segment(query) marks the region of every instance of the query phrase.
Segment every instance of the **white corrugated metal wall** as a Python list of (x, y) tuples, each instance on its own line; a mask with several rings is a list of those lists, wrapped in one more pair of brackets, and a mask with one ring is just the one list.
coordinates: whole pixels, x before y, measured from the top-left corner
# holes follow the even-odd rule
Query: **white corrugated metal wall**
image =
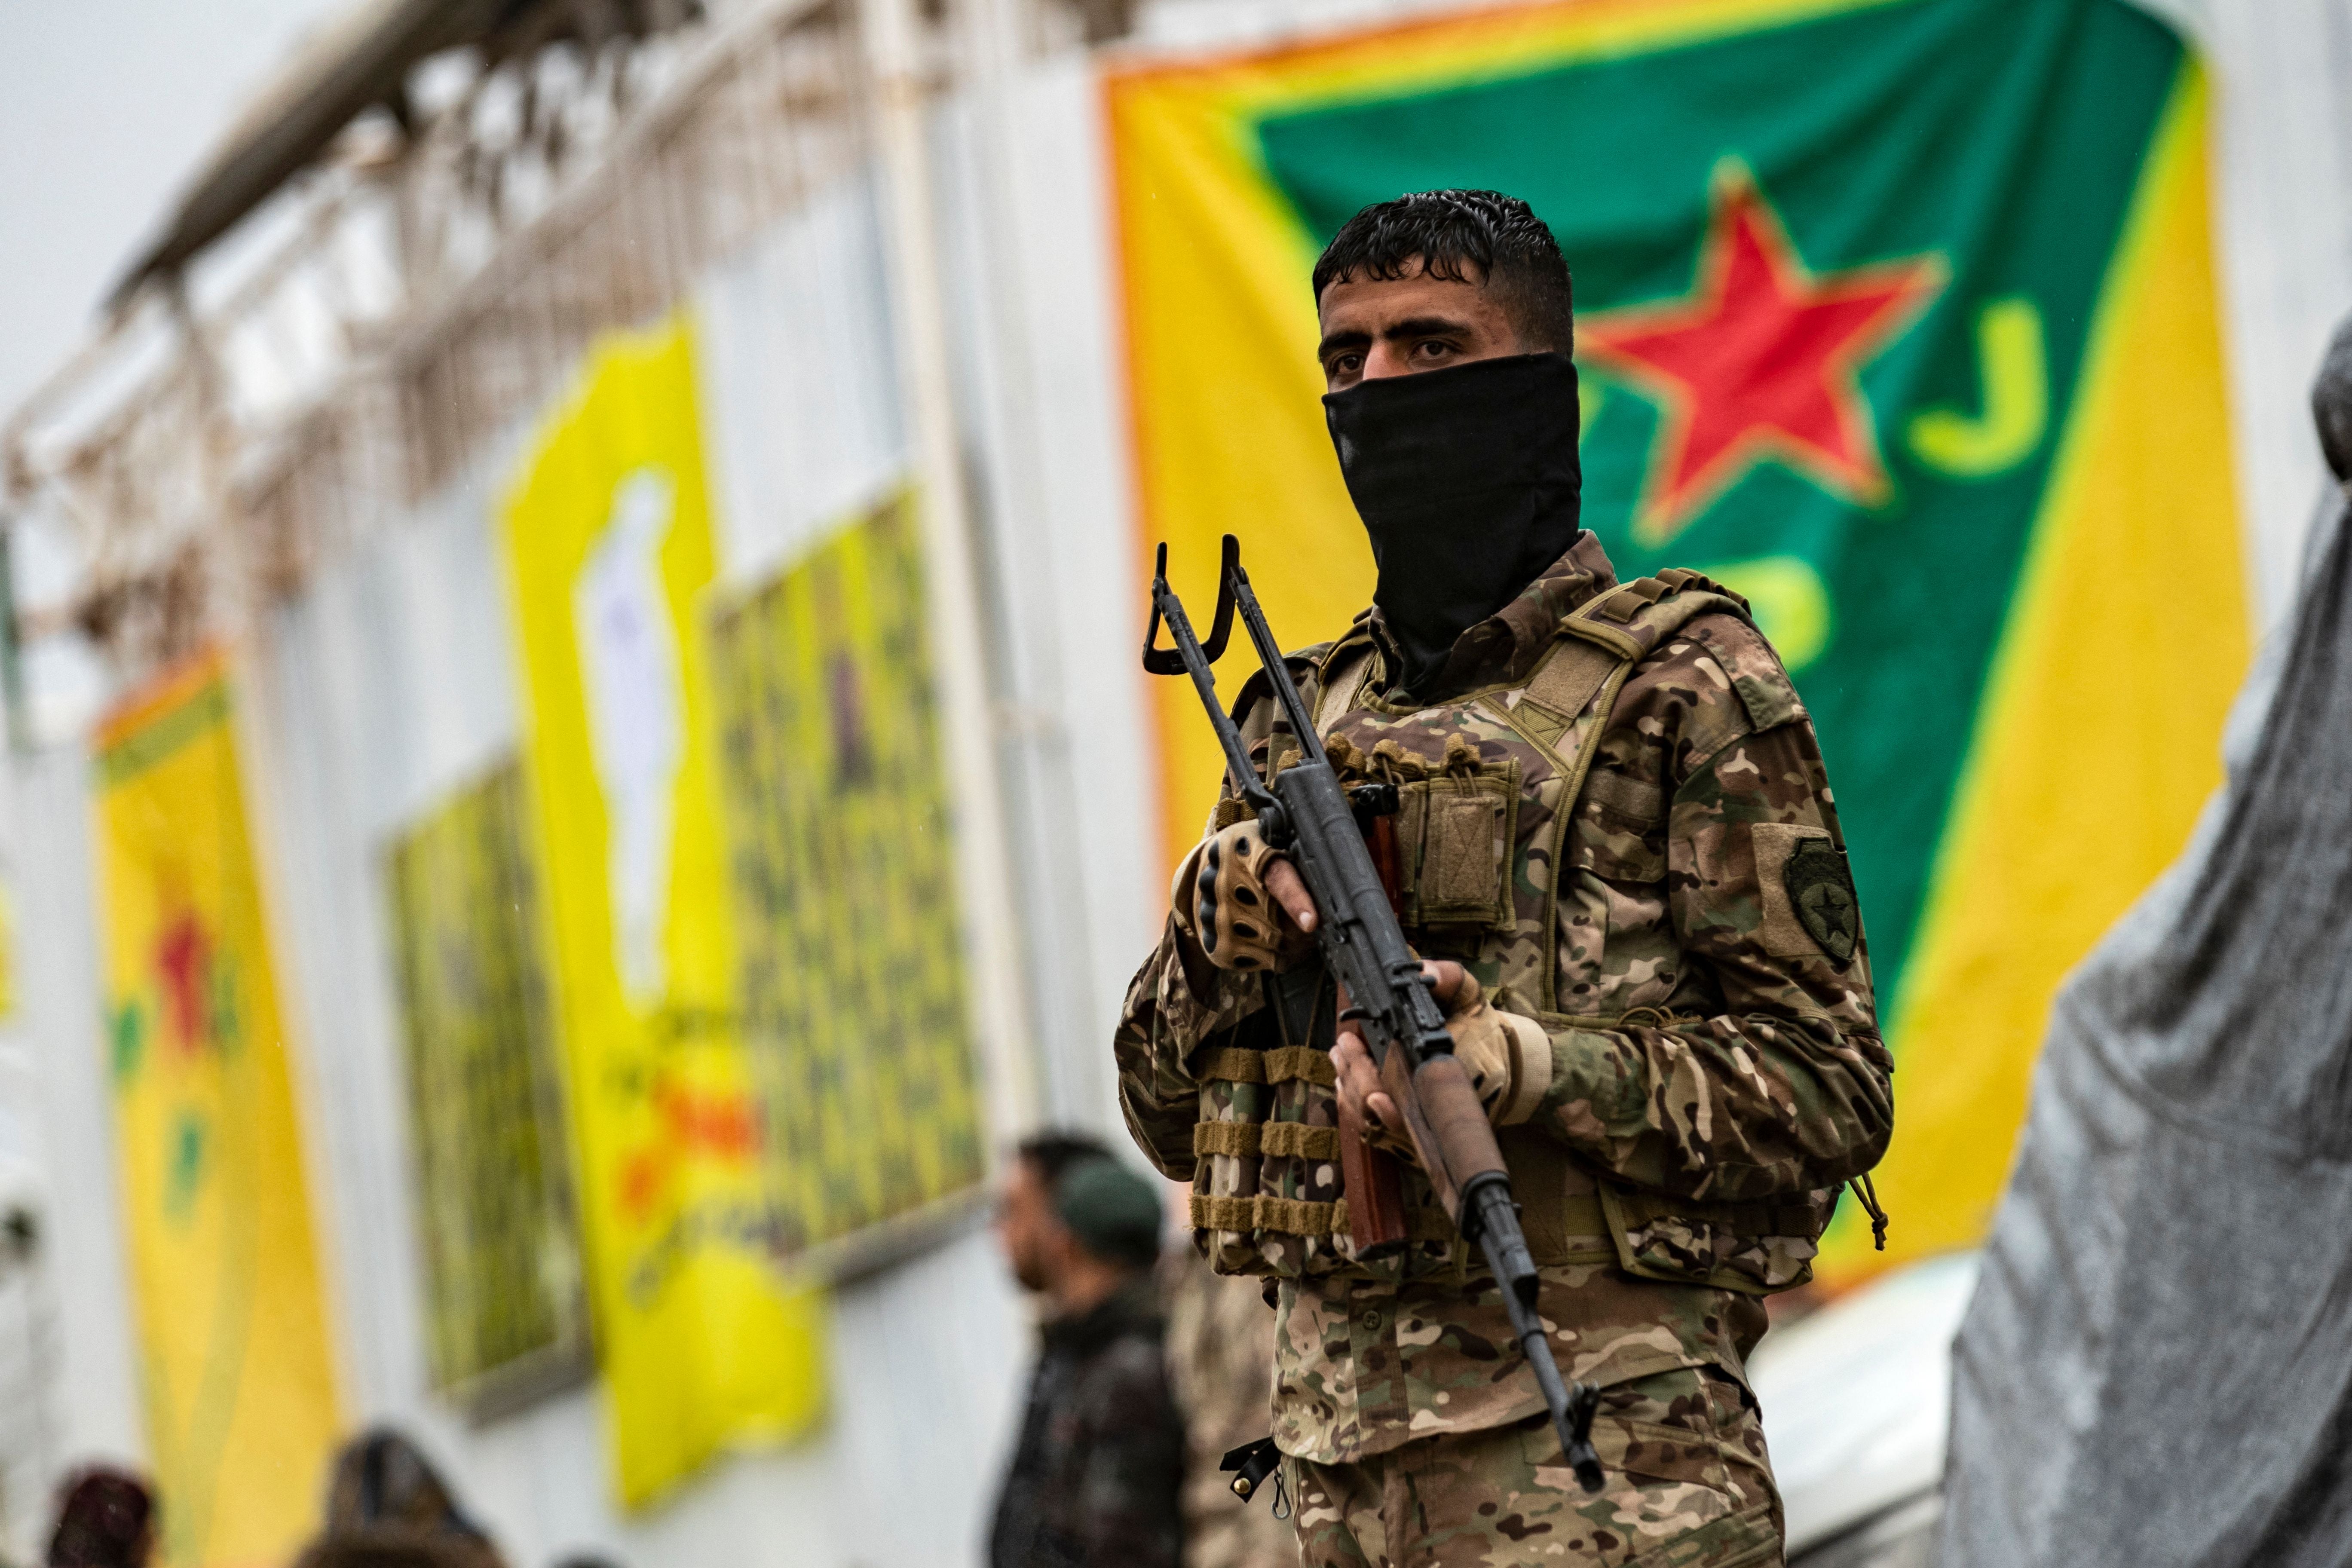
[[(521, 1563), (593, 1542), (635, 1563), (950, 1564), (967, 1560), (1010, 1400), (1022, 1330), (1019, 1306), (983, 1236), (976, 1232), (838, 1292), (833, 1346), (834, 1413), (820, 1438), (784, 1453), (724, 1463), (646, 1518), (622, 1521), (606, 1499), (599, 1400), (593, 1385), (472, 1427), (429, 1394), (403, 1121), (405, 1103), (379, 858), (390, 836), (517, 747), (520, 715), (494, 519), (535, 415), (518, 423), (467, 476), (328, 572), (275, 623), (268, 656), (281, 795), (281, 890), (317, 1090), (355, 1406), (369, 1419), (392, 1419), (421, 1434)], [(907, 463), (870, 188), (862, 180), (835, 189), (704, 279), (691, 302), (703, 348), (705, 428), (721, 526), (723, 582), (748, 588), (906, 477)], [(901, 1489), (894, 1465), (924, 1483)]]

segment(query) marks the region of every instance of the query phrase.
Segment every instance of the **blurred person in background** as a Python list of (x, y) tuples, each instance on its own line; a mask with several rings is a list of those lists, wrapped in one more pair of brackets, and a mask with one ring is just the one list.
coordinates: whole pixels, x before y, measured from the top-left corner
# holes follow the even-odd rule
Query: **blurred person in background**
[(997, 1568), (1180, 1568), (1182, 1544), (1180, 1497), (1184, 1471), (1185, 1440), (1163, 1362), (1163, 1322), (1152, 1276), (1165, 1215), (1155, 1184), (1118, 1163), (1099, 1141), (1076, 1134), (1045, 1132), (1021, 1144), (1000, 1196), (996, 1226), (1007, 1260), (1020, 1285), (1042, 1298), (1039, 1354), (1032, 1374), (1022, 1427), (991, 1531), (988, 1561)]
[(483, 1531), (466, 1515), (433, 1466), (409, 1439), (389, 1428), (377, 1428), (354, 1438), (339, 1453), (330, 1482), (325, 1529), (298, 1561), (297, 1568), (504, 1568), (504, 1562)]
[(1265, 1436), (1273, 1373), (1276, 1321), (1256, 1279), (1220, 1274), (1188, 1241), (1169, 1250), (1160, 1268), (1167, 1321), (1165, 1343), (1170, 1382), (1185, 1426), (1188, 1462), (1183, 1489), (1184, 1568), (1297, 1568), (1300, 1550), (1294, 1522), (1267, 1500), (1244, 1505), (1231, 1490), (1234, 1474), (1220, 1468), (1224, 1454)]
[(146, 1568), (154, 1553), (156, 1510), (152, 1492), (143, 1481), (124, 1470), (95, 1466), (74, 1473), (60, 1489), (58, 1521), (46, 1557), (50, 1568)]

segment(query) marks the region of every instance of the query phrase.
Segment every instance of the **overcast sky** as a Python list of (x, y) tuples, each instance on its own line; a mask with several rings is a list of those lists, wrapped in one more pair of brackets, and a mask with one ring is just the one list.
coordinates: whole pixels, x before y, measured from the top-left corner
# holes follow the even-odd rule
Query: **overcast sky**
[(352, 0), (0, 0), (0, 412), (12, 408), (92, 330), (98, 302), (241, 104), (300, 39)]

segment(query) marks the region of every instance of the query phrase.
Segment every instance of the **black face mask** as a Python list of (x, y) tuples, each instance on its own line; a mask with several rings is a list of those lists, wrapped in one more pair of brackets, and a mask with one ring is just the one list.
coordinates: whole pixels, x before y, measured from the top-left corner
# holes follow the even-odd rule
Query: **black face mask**
[(1401, 685), (1417, 692), (1437, 676), (1460, 634), (1500, 609), (1569, 549), (1580, 531), (1579, 411), (1575, 366), (1564, 355), (1547, 353), (1481, 361), (1453, 368), (1370, 381), (1324, 397), (1328, 427), (1349, 490), (1370, 535), (1379, 575), (1373, 599), (1403, 658)]

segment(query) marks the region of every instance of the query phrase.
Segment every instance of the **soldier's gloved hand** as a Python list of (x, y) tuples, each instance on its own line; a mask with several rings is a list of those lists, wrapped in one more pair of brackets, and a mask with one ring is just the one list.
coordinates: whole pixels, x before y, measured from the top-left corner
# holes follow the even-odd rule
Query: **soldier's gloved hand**
[(1199, 843), (1178, 869), (1170, 892), (1177, 930), (1196, 943), (1213, 965), (1234, 972), (1284, 971), (1309, 952), (1316, 913), (1295, 868), (1265, 842), (1256, 821), (1232, 824)]
[[(1485, 1000), (1476, 980), (1457, 963), (1440, 961), (1423, 963), (1437, 1001), (1447, 1009), (1447, 1026), (1455, 1042), (1455, 1054), (1468, 1070), (1493, 1124), (1510, 1125), (1531, 1119), (1549, 1086), (1551, 1067), (1549, 1037), (1535, 1020), (1497, 1009)], [(1375, 1131), (1372, 1142), (1411, 1159), (1413, 1152), (1401, 1116), (1380, 1081), (1369, 1047), (1353, 1024), (1341, 1026), (1332, 1052), (1339, 1096)]]
[[(1339, 1103), (1341, 1127), (1352, 1123), (1363, 1129), (1366, 1143), (1417, 1166), (1418, 1153), (1390, 1094), (1381, 1088), (1378, 1069), (1357, 1024), (1339, 1024), (1330, 1056), (1335, 1068), (1336, 1094)], [(1339, 986), (1340, 1011), (1345, 1012), (1349, 1004), (1345, 984)]]
[(1465, 970), (1451, 998), (1446, 1025), (1455, 1043), (1455, 1057), (1468, 1071), (1491, 1123), (1498, 1126), (1517, 1124), (1532, 1118), (1550, 1083), (1551, 1066), (1549, 1038), (1534, 1019), (1496, 1008), (1485, 999), (1479, 983)]

